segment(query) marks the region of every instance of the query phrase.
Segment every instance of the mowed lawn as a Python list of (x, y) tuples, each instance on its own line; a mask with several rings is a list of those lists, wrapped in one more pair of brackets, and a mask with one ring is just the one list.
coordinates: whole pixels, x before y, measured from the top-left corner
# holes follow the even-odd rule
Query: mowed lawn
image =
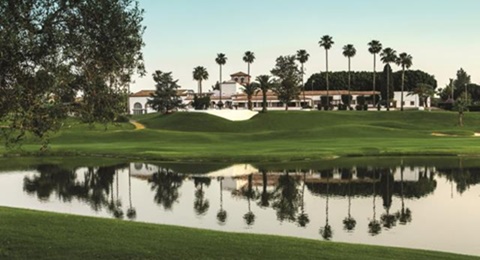
[(0, 207), (0, 259), (409, 259), (474, 259), (474, 257), (430, 251), (337, 243), (274, 236), (228, 233), (170, 226), (147, 224), (116, 220), (94, 218), (7, 208)]
[[(108, 155), (132, 158), (174, 160), (253, 161), (278, 161), (318, 159), (340, 156), (419, 155), (473, 155), (480, 154), (480, 138), (474, 136), (474, 132), (480, 132), (480, 113), (465, 113), (465, 127), (458, 127), (458, 114), (454, 112), (404, 111), (380, 111), (326, 111), (271, 111), (265, 114), (259, 114), (248, 121), (234, 122), (206, 114), (182, 112), (166, 115), (154, 114), (134, 117), (148, 129), (134, 130), (133, 125), (126, 123), (110, 125), (106, 131), (99, 124), (94, 129), (70, 119), (61, 131), (52, 135), (50, 154), (58, 155)], [(40, 147), (32, 141), (28, 141), (23, 147), (25, 153), (35, 153)], [(447, 135), (434, 137), (433, 133)]]

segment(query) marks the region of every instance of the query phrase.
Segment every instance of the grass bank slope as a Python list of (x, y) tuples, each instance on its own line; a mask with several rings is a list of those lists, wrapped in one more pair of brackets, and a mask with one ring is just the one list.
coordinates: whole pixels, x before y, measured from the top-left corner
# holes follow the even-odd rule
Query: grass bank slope
[[(457, 114), (452, 112), (404, 111), (381, 112), (341, 111), (324, 112), (316, 111), (307, 112), (301, 111), (260, 113), (248, 121), (234, 122), (207, 114), (197, 113), (177, 113), (170, 115), (161, 115), (155, 114), (139, 116), (134, 119), (145, 125), (147, 129), (133, 131), (133, 126), (127, 123), (109, 127), (107, 131), (100, 127), (90, 129), (79, 123), (70, 124), (52, 136), (50, 155), (107, 155), (137, 159), (238, 161), (279, 161), (320, 159), (335, 156), (381, 156), (404, 155), (480, 155), (480, 138), (472, 136), (476, 132), (480, 132), (480, 113), (467, 113), (465, 117), (466, 127), (457, 127)], [(36, 153), (40, 146), (31, 140), (24, 145), (23, 154)], [(447, 136), (433, 136), (432, 133), (443, 133)], [(5, 153), (4, 148), (0, 148), (0, 152)]]
[(472, 257), (438, 252), (326, 242), (311, 240), (270, 236), (219, 232), (177, 227), (137, 223), (124, 221), (92, 218), (7, 208), (0, 207), (0, 259), (213, 259), (366, 259), (475, 259)]

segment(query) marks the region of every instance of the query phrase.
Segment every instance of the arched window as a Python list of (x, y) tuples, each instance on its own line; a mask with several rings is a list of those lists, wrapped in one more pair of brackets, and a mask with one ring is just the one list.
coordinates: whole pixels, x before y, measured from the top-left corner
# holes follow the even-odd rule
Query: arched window
[(137, 102), (136, 104), (135, 102), (133, 109), (133, 113), (134, 115), (138, 115), (143, 114), (143, 108), (141, 103)]

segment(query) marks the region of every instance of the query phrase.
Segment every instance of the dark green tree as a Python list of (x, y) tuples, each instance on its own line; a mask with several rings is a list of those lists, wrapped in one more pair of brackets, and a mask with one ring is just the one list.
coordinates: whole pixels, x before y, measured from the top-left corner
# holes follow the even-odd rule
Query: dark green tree
[(171, 113), (176, 109), (182, 107), (182, 101), (178, 95), (177, 91), (179, 87), (177, 84), (178, 80), (173, 80), (171, 72), (165, 73), (157, 69), (153, 75), (153, 79), (156, 83), (156, 91), (151, 95), (151, 99), (148, 99), (147, 104), (151, 106), (155, 110), (165, 114)]
[(381, 76), (380, 81), (380, 89), (382, 101), (381, 103), (382, 103), (386, 106), (389, 104), (392, 99), (394, 95), (394, 91), (392, 84), (388, 85), (393, 81), (393, 75), (392, 70), (389, 64), (385, 64), (383, 72), (380, 76)]
[(288, 110), (288, 104), (293, 100), (299, 98), (301, 77), (301, 72), (295, 62), (296, 58), (295, 56), (279, 56), (276, 61), (276, 66), (270, 71), (273, 75), (279, 78), (279, 82), (275, 86), (273, 90), (277, 95), (279, 100), (286, 105), (285, 110)]
[(387, 111), (391, 110), (390, 109), (390, 101), (392, 95), (393, 97), (393, 93), (389, 93), (391, 92), (391, 85), (393, 85), (393, 81), (391, 78), (391, 74), (392, 74), (390, 65), (388, 64), (395, 62), (397, 58), (396, 53), (396, 51), (391, 48), (385, 48), (380, 55), (381, 57), (381, 61), (386, 64), (385, 69), (386, 67), (386, 83), (385, 87), (386, 89), (386, 93), (385, 98)]
[[(43, 141), (42, 149), (48, 145), (48, 133), (59, 129), (61, 122), (69, 112), (75, 112), (89, 123), (96, 121), (105, 123), (110, 122), (126, 111), (126, 99), (131, 76), (136, 72), (145, 73), (141, 49), (143, 45), (142, 35), (145, 28), (141, 25), (143, 10), (139, 8), (138, 2), (133, 0), (77, 1), (39, 0), (37, 1), (1, 1), (0, 6), (0, 28), (2, 35), (0, 42), (0, 120), (8, 123), (11, 130), (7, 134), (6, 142), (19, 142), (27, 132), (32, 133)], [(74, 103), (75, 97), (82, 94), (82, 102)]]

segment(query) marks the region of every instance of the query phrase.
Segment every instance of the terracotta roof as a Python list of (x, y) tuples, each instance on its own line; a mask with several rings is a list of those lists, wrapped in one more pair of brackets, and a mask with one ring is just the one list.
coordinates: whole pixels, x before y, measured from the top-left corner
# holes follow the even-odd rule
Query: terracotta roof
[[(149, 97), (156, 91), (154, 90), (142, 90), (140, 91), (130, 95), (130, 97)], [(187, 94), (187, 90), (183, 89), (179, 89), (178, 91), (177, 89), (177, 95), (181, 95), (179, 96), (185, 95)]]
[(246, 76), (250, 77), (251, 76), (245, 73), (240, 71), (240, 72), (235, 73), (230, 75), (231, 77), (238, 76)]

